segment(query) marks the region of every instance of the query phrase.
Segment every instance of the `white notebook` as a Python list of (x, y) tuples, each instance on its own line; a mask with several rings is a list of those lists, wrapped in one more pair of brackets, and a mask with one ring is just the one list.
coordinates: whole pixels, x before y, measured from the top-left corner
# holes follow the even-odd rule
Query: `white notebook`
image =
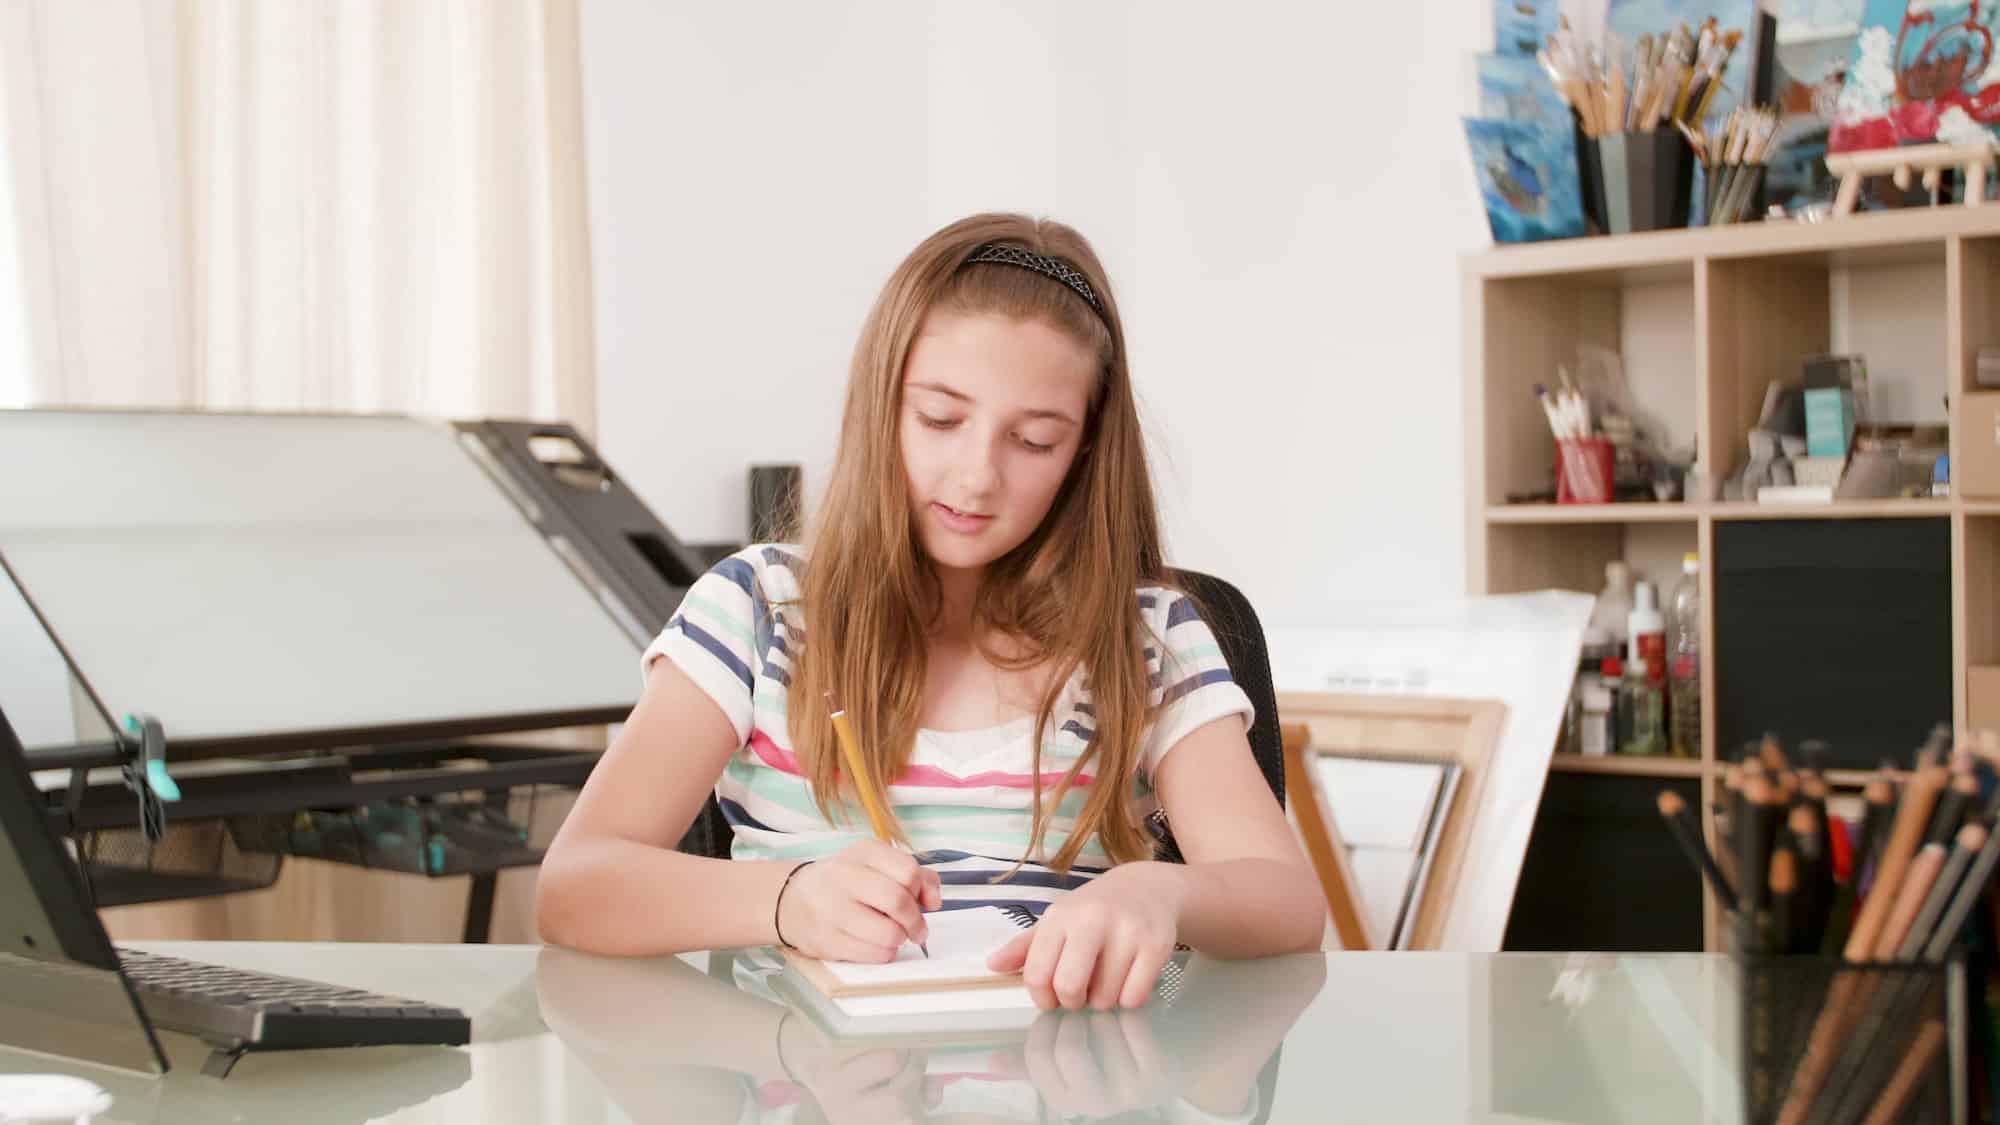
[(833, 1034), (841, 1037), (960, 1034), (979, 1039), (1019, 1032), (1032, 1024), (1039, 1012), (1018, 973), (998, 974), (985, 967), (988, 956), (1033, 924), (1034, 916), (1020, 909), (979, 907), (929, 913), (929, 958), (913, 945), (905, 946), (892, 962), (876, 964), (818, 960), (786, 950), (787, 970), (780, 979), (783, 992)]
[(810, 983), (831, 997), (850, 997), (869, 994), (1004, 986), (1019, 983), (1019, 973), (999, 974), (987, 968), (988, 956), (1033, 924), (1034, 916), (1019, 908), (977, 907), (928, 913), (928, 956), (914, 944), (905, 944), (894, 960), (883, 964), (820, 960), (786, 949), (787, 963)]

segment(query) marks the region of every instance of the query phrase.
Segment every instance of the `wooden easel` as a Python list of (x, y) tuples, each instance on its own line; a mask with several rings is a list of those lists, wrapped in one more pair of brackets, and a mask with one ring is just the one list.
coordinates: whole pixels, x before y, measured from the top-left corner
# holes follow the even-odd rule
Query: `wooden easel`
[(1360, 911), (1359, 891), (1339, 835), (1309, 764), (1315, 754), (1329, 752), (1351, 757), (1417, 754), (1455, 762), (1463, 772), (1433, 856), (1430, 878), (1416, 904), (1410, 949), (1438, 949), (1466, 859), (1471, 819), (1483, 805), (1493, 771), (1492, 757), (1507, 708), (1499, 701), (1387, 695), (1281, 692), (1277, 699), (1285, 749), (1288, 794), (1309, 857), (1319, 875), (1338, 936), (1347, 949), (1380, 948), (1381, 942), (1372, 943)]
[(1989, 145), (1934, 144), (1863, 151), (1826, 156), (1827, 170), (1841, 178), (1834, 204), (1834, 215), (1853, 214), (1863, 181), (1870, 175), (1890, 174), (1898, 189), (1908, 191), (1914, 173), (1921, 171), (1921, 184), (1926, 190), (1936, 192), (1945, 169), (1960, 168), (1965, 174), (1965, 207), (1978, 207), (1984, 203), (1988, 172), (1999, 154)]

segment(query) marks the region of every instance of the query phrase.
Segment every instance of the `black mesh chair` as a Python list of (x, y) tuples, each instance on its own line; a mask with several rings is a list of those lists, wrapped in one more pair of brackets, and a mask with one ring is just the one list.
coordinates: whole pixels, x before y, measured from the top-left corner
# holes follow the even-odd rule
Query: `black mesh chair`
[[(1264, 632), (1257, 615), (1243, 594), (1229, 582), (1198, 571), (1174, 570), (1171, 579), (1192, 596), (1218, 642), (1234, 678), (1250, 699), (1256, 715), (1248, 736), (1253, 758), (1282, 808), (1285, 801), (1283, 756), (1273, 681)], [(679, 845), (680, 851), (715, 858), (730, 858), (731, 831), (712, 795)], [(1159, 858), (1175, 862), (1184, 861), (1169, 827), (1163, 819)]]

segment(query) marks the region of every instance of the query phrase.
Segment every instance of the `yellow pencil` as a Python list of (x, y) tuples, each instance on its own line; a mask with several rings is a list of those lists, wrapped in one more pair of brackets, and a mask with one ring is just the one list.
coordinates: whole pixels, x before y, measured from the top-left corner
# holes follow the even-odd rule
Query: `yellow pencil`
[[(879, 793), (873, 783), (865, 761), (854, 738), (850, 721), (830, 690), (824, 693), (830, 711), (835, 733), (849, 772), (871, 824), (872, 831), (878, 840), (894, 845), (885, 796)], [(918, 942), (919, 949), (929, 958), (927, 943)]]

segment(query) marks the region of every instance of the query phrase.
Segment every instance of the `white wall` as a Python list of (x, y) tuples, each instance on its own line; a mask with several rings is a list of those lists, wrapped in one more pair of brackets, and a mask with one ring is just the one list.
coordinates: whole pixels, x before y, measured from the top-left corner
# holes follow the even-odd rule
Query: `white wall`
[(892, 266), (930, 230), (971, 211), (1004, 208), (1051, 215), (1084, 230), (1104, 257), (1123, 304), (1175, 561), (1232, 577), (1272, 622), (1310, 623), (1347, 602), (1420, 600), (1464, 589), (1458, 255), (1487, 241), (1459, 129), (1472, 54), (1490, 45), (1490, 6), (1455, 0), (1408, 6), (1151, 3), (1138, 0), (956, 4), (839, 0), (797, 5), (658, 5), (644, 0), (582, 0), (583, 48), (602, 448), (683, 540), (735, 540), (746, 534), (746, 466), (759, 461), (802, 461), (816, 490), (830, 460), (847, 360), (867, 305)]

